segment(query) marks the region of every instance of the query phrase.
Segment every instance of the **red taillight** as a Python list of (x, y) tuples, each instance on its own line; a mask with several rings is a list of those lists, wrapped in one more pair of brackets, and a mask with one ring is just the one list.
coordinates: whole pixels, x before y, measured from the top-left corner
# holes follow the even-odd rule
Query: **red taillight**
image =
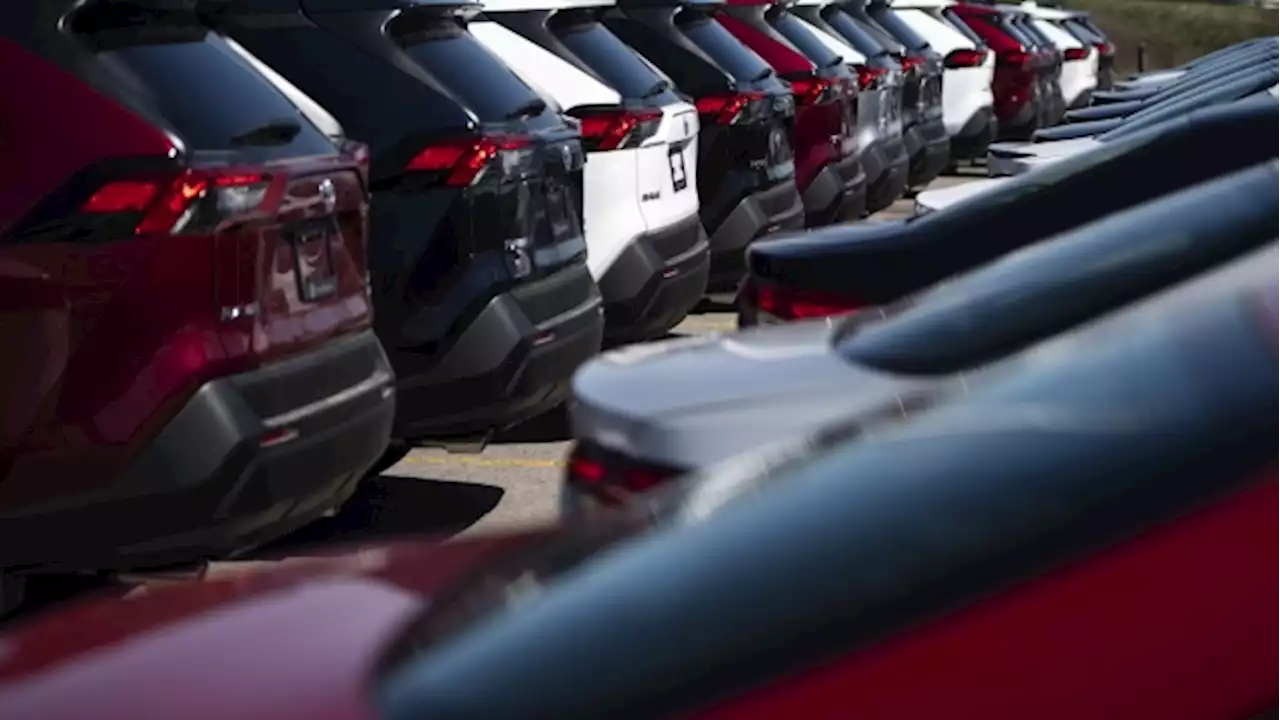
[(1008, 50), (1001, 52), (998, 56), (998, 63), (1004, 66), (1022, 69), (1030, 62), (1030, 55), (1022, 49), (1016, 50)]
[(988, 52), (984, 49), (957, 49), (948, 54), (944, 60), (944, 67), (952, 69), (963, 68), (971, 68), (980, 67), (987, 60)]
[(108, 182), (91, 195), (80, 207), (81, 212), (94, 215), (128, 213), (142, 214), (134, 229), (135, 234), (175, 233), (191, 227), (199, 202), (214, 192), (213, 207), (194, 226), (205, 230), (220, 219), (255, 209), (264, 200), (269, 177), (260, 173), (187, 170), (171, 180), (149, 179), (128, 179)]
[(875, 89), (888, 72), (885, 68), (863, 65), (854, 65), (853, 68), (857, 74), (860, 89), (865, 90)]
[(719, 125), (731, 125), (737, 122), (743, 112), (753, 101), (765, 99), (764, 93), (750, 92), (742, 92), (729, 95), (708, 96), (698, 99), (695, 104), (700, 115)]
[(1086, 60), (1089, 55), (1089, 49), (1081, 47), (1079, 48), (1068, 48), (1064, 53), (1064, 59), (1067, 61), (1073, 61)]
[(605, 151), (636, 146), (656, 134), (662, 119), (662, 111), (655, 109), (644, 109), (640, 110), (585, 110), (581, 112), (569, 112), (581, 121), (581, 134), (588, 151)]
[(568, 462), (567, 482), (578, 489), (588, 493), (608, 504), (617, 504), (626, 500), (630, 495), (647, 491), (665, 483), (678, 475), (678, 472), (650, 466), (593, 446), (578, 445), (574, 450)]
[(1095, 47), (1101, 56), (1106, 57), (1111, 57), (1114, 53), (1114, 46), (1107, 42), (1095, 44)]
[(748, 301), (753, 303), (759, 312), (786, 320), (793, 320), (831, 316), (853, 311), (865, 306), (863, 302), (845, 295), (824, 291), (798, 288), (751, 280), (745, 290)]
[(898, 55), (897, 58), (905, 74), (922, 67), (924, 63), (924, 58), (917, 56)]
[(791, 81), (792, 93), (798, 106), (804, 106), (816, 104), (828, 98), (828, 94), (832, 87), (832, 83), (828, 79), (811, 77)]
[(423, 149), (411, 159), (406, 167), (407, 171), (444, 173), (443, 183), (452, 187), (469, 187), (479, 179), (492, 160), (504, 151), (525, 148), (531, 143), (527, 137), (505, 135), (499, 136), (468, 137), (437, 143)]

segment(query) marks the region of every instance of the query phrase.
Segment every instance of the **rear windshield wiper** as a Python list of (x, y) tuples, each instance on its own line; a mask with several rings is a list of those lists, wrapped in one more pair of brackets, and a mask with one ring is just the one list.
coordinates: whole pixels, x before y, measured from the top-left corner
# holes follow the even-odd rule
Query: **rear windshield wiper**
[(253, 146), (282, 145), (288, 143), (301, 132), (302, 126), (297, 120), (290, 118), (280, 118), (269, 121), (260, 126), (230, 138), (230, 145), (235, 146)]
[(751, 82), (756, 82), (765, 80), (774, 74), (773, 69), (767, 67), (763, 69), (755, 76), (750, 79)]
[(546, 110), (546, 104), (543, 100), (535, 98), (516, 108), (507, 114), (506, 119), (511, 120), (533, 117), (539, 115)]
[(639, 99), (646, 99), (660, 94), (669, 88), (669, 85), (667, 81), (663, 79), (659, 79), (656, 83), (641, 95)]

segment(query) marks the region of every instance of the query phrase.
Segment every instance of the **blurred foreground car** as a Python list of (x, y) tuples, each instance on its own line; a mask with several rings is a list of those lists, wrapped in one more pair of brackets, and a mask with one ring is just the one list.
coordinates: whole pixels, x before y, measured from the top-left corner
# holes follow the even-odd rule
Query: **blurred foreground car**
[[(8, 357), (0, 373), (0, 612), (22, 599), (22, 573), (117, 571), (203, 561), (275, 539), (341, 506), (386, 446), (394, 410), (392, 370), (371, 328), (372, 312), (366, 287), (367, 183), (360, 146), (339, 149), (266, 79), (188, 11), (160, 12), (149, 2), (68, 2), (11, 3), (0, 18), (0, 157), (7, 178), (0, 186), (0, 343)], [(196, 69), (208, 82), (194, 83), (174, 68)]]
[[(754, 325), (762, 314), (787, 321), (890, 303), (952, 275), (978, 266), (1003, 254), (1115, 212), (1275, 157), (1277, 148), (1268, 140), (1280, 133), (1280, 122), (1273, 102), (1220, 108), (1176, 121), (1016, 177), (977, 181), (953, 190), (958, 193), (976, 185), (968, 197), (938, 211), (924, 212), (932, 194), (942, 195), (945, 191), (925, 192), (916, 200), (921, 215), (906, 220), (859, 227), (835, 228), (779, 238), (754, 248), (750, 256), (751, 276), (740, 300), (740, 323)], [(1223, 136), (1237, 137), (1237, 142), (1221, 143)]]
[(350, 135), (368, 142), (370, 154), (371, 227), (370, 270), (378, 334), (397, 372), (397, 416), (393, 444), (376, 469), (390, 467), (418, 443), (484, 443), (493, 432), (545, 411), (562, 400), (568, 378), (580, 363), (599, 351), (603, 330), (600, 295), (587, 266), (582, 220), (584, 150), (578, 128), (556, 112), (465, 28), (480, 6), (468, 0), (200, 0), (204, 21), (233, 37), (239, 45), (335, 115)]
[(1280, 43), (1276, 36), (1271, 36), (1243, 41), (1214, 51), (1194, 59), (1178, 67), (1137, 74), (1116, 83), (1114, 90), (1124, 91), (1143, 88), (1150, 86), (1162, 84), (1178, 78), (1193, 70), (1226, 61), (1240, 52), (1263, 45)]
[[(1186, 97), (1175, 98), (1125, 118), (1072, 124), (1037, 132), (1032, 143), (996, 143), (988, 149), (988, 174), (994, 177), (1019, 174), (1035, 167), (1053, 163), (1134, 135), (1197, 115), (1199, 111), (1218, 106), (1241, 104), (1269, 108), (1272, 113), (1276, 112), (1277, 95), (1276, 90), (1280, 72), (1273, 66), (1218, 86), (1214, 86)], [(1223, 137), (1217, 137), (1219, 144), (1228, 144)], [(1241, 142), (1236, 138), (1231, 138), (1231, 142)]]
[(966, 382), (962, 376), (1036, 342), (1260, 246), (1276, 236), (1275, 218), (1280, 206), (1266, 191), (1277, 182), (1276, 162), (1173, 195), (1045, 242), (893, 305), (865, 310), (848, 317), (791, 324), (719, 337), (680, 340), (610, 353), (586, 365), (575, 378), (571, 419), (576, 445), (566, 471), (565, 510), (569, 513), (619, 501), (691, 469), (699, 468), (774, 440), (799, 436), (833, 421), (859, 417), (894, 416), (944, 385)]
[(963, 398), (944, 400), (896, 428), (846, 427), (828, 437), (726, 465), (613, 517), (557, 530), (437, 545), (383, 545), (231, 580), (158, 588), (135, 598), (81, 604), (5, 635), (0, 666), (0, 717), (70, 720), (107, 717), (140, 720), (399, 720), (471, 718), (688, 717), (712, 720), (979, 717), (989, 720), (1168, 717), (1209, 720), (1252, 717), (1275, 707), (1276, 459), (1276, 256), (1272, 254), (1180, 289), (1019, 357)]

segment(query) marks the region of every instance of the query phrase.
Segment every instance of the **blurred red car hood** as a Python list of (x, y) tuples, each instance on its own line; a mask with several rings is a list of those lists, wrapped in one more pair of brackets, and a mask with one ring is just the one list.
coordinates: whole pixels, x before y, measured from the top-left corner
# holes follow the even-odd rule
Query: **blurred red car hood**
[(390, 641), (426, 604), (427, 597), (493, 556), (552, 533), (541, 532), (449, 544), (411, 542), (366, 546), (350, 553), (285, 561), (268, 570), (246, 572), (224, 579), (147, 589), (130, 597), (99, 599), (41, 617), (0, 638), (0, 718), (172, 720), (258, 720), (371, 718), (375, 715), (370, 698), (373, 671)]

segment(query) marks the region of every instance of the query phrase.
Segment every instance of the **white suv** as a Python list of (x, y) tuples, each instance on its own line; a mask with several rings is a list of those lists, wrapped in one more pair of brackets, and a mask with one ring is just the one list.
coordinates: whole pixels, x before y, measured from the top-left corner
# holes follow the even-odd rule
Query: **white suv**
[(1070, 13), (1054, 8), (1041, 7), (1025, 1), (1020, 7), (1032, 16), (1032, 23), (1062, 51), (1064, 60), (1059, 82), (1063, 97), (1067, 107), (1072, 109), (1087, 106), (1098, 82), (1099, 51), (1093, 45), (1082, 42), (1058, 23), (1075, 16)]
[(962, 22), (946, 17), (950, 7), (955, 4), (949, 0), (895, 0), (892, 5), (894, 12), (944, 58), (943, 95), (944, 122), (951, 138), (953, 159), (966, 160), (985, 157), (987, 147), (995, 137), (996, 123), (992, 85), (995, 69), (995, 57), (980, 40), (961, 28)]
[(681, 321), (704, 294), (709, 268), (709, 247), (700, 220), (696, 177), (699, 122), (696, 108), (676, 94), (669, 81), (597, 20), (614, 4), (599, 0), (494, 0), (485, 3), (484, 14), (469, 24), (469, 31), (553, 106), (579, 121), (588, 155), (584, 173), (584, 219), (589, 268), (600, 287), (605, 304), (606, 338), (613, 343), (658, 338)]

